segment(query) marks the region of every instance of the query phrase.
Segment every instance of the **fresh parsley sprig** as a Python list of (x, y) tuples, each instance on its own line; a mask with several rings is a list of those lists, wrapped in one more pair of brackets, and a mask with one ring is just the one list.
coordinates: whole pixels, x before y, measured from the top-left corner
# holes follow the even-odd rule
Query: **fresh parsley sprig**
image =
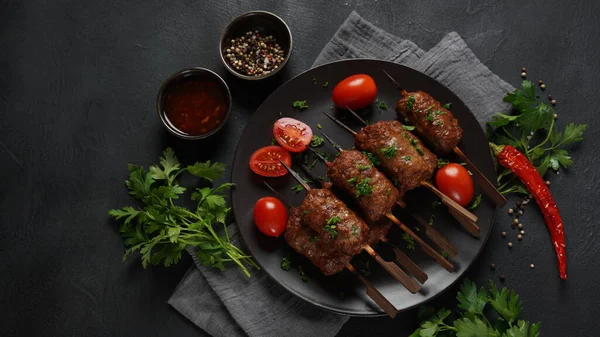
[[(224, 270), (226, 262), (235, 262), (247, 276), (251, 276), (245, 266), (259, 267), (251, 257), (230, 242), (226, 226), (226, 217), (230, 210), (222, 193), (235, 185), (228, 182), (214, 188), (210, 187), (196, 188), (190, 198), (196, 202), (195, 210), (177, 205), (175, 201), (186, 191), (185, 187), (179, 185), (176, 179), (185, 171), (211, 182), (221, 176), (225, 170), (225, 164), (208, 162), (182, 167), (172, 149), (167, 148), (160, 159), (160, 165), (149, 166), (148, 171), (137, 165), (128, 165), (129, 177), (126, 181), (126, 186), (132, 196), (141, 202), (141, 207), (128, 206), (108, 211), (109, 215), (122, 222), (119, 229), (126, 249), (123, 260), (136, 251), (140, 253), (143, 266), (163, 264), (169, 266), (178, 262), (181, 258), (182, 251), (189, 247), (195, 248), (197, 258), (205, 265)], [(222, 234), (217, 233), (219, 225), (224, 229)]]
[(497, 337), (539, 337), (540, 323), (531, 323), (517, 319), (522, 309), (522, 303), (515, 292), (506, 288), (498, 289), (491, 280), (488, 289), (478, 288), (476, 284), (466, 279), (462, 284), (457, 296), (458, 304), (454, 314), (449, 310), (442, 308), (436, 312), (430, 308), (424, 307), (419, 314), (422, 321), (419, 328), (409, 336), (412, 337), (441, 337), (445, 336), (474, 337), (484, 336)]
[[(489, 127), (488, 136), (492, 143), (510, 145), (516, 148), (526, 156), (536, 167), (543, 177), (550, 168), (558, 172), (560, 167), (567, 168), (574, 162), (565, 147), (583, 140), (583, 133), (586, 128), (585, 124), (569, 123), (561, 133), (556, 124), (556, 113), (553, 107), (539, 100), (536, 94), (535, 85), (530, 81), (524, 80), (520, 88), (505, 96), (504, 100), (512, 105), (514, 113), (509, 115), (498, 113), (493, 117), (492, 121), (488, 122)], [(524, 194), (530, 194), (510, 171), (499, 166), (498, 173), (499, 191), (504, 194), (514, 192)]]

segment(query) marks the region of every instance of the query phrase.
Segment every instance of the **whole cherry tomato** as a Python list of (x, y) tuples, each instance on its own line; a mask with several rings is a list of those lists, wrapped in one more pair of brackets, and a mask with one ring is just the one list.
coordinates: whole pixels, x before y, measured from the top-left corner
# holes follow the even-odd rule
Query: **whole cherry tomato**
[(450, 163), (438, 170), (435, 179), (436, 185), (440, 191), (465, 208), (470, 202), (474, 193), (474, 186), (473, 181), (468, 171), (461, 165), (454, 163)]
[(363, 108), (376, 100), (377, 92), (377, 88), (373, 78), (365, 74), (358, 74), (356, 75), (350, 76), (339, 82), (335, 87), (332, 94), (332, 98), (335, 105), (339, 108), (344, 109), (344, 108), (357, 109)]
[(277, 237), (284, 232), (287, 224), (287, 210), (284, 204), (276, 198), (272, 197), (263, 197), (257, 201), (254, 207), (253, 214), (254, 222), (259, 230), (264, 234), (268, 236)]

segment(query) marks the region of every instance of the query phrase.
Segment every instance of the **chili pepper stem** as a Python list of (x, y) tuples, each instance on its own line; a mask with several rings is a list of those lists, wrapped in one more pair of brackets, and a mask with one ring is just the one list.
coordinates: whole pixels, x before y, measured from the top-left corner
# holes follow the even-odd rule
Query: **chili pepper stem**
[(491, 150), (495, 157), (503, 150), (504, 146), (498, 145), (495, 144), (490, 142), (489, 145)]

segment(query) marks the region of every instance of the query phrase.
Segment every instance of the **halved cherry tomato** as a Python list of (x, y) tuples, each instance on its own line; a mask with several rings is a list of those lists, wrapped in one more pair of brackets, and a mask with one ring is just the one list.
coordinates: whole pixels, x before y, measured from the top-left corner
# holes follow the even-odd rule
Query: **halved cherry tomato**
[(283, 233), (287, 224), (287, 210), (284, 204), (276, 198), (272, 197), (263, 197), (257, 201), (254, 207), (253, 214), (254, 222), (259, 230), (264, 234), (270, 236), (277, 237)]
[(468, 205), (473, 196), (474, 192), (473, 180), (467, 170), (461, 165), (454, 163), (450, 163), (438, 170), (436, 174), (436, 185), (440, 191), (462, 206), (464, 207)]
[(288, 171), (279, 161), (280, 158), (286, 165), (291, 166), (291, 156), (289, 152), (278, 146), (266, 146), (255, 151), (250, 157), (249, 164), (252, 171), (264, 177), (277, 177), (285, 175)]
[(306, 150), (307, 145), (311, 142), (313, 134), (311, 129), (309, 126), (302, 122), (292, 118), (281, 118), (275, 122), (273, 129), (273, 134), (275, 139), (282, 147), (291, 152), (301, 152)]
[(356, 75), (350, 76), (339, 82), (335, 87), (332, 94), (332, 98), (335, 105), (339, 108), (343, 109), (347, 107), (354, 110), (362, 108), (372, 103), (376, 99), (377, 93), (377, 88), (374, 80), (370, 76), (363, 74), (358, 74)]

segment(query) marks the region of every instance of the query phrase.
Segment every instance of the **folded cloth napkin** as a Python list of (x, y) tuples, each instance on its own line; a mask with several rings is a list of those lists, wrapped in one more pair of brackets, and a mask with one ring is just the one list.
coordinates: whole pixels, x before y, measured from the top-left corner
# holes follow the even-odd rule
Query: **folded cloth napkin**
[[(263, 272), (254, 271), (249, 280), (235, 267), (222, 272), (202, 266), (192, 253), (197, 267), (191, 267), (178, 286), (169, 301), (170, 305), (212, 336), (248, 336), (252, 337), (281, 336), (297, 337), (310, 336), (335, 336), (348, 318), (323, 311), (293, 296), (279, 286)], [(426, 52), (410, 41), (401, 39), (376, 27), (352, 12), (314, 62), (313, 66), (349, 58), (368, 58), (385, 60), (406, 65), (429, 75), (448, 87), (470, 108), (482, 125), (497, 111), (508, 111), (508, 106), (502, 102), (502, 97), (513, 88), (494, 74), (480, 62), (457, 33), (450, 32), (434, 47)], [(236, 226), (229, 226), (231, 241), (237, 244), (239, 239)]]

